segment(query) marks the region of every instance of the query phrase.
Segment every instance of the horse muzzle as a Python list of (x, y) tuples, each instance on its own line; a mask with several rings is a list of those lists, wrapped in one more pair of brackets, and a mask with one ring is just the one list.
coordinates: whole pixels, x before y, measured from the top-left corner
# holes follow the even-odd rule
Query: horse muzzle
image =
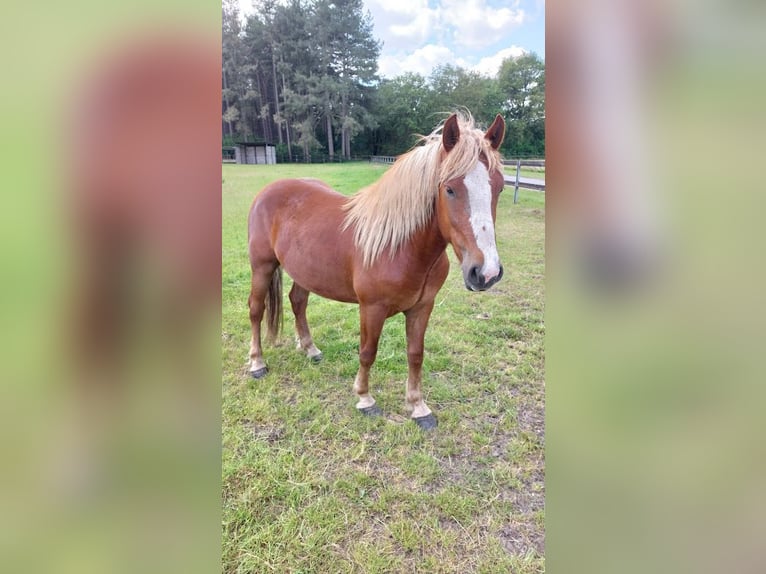
[(503, 267), (501, 264), (497, 267), (499, 269), (497, 274), (488, 278), (482, 273), (480, 266), (474, 265), (470, 267), (467, 272), (464, 269), (463, 275), (466, 288), (472, 291), (484, 291), (488, 289), (498, 282), (499, 282), (503, 275)]

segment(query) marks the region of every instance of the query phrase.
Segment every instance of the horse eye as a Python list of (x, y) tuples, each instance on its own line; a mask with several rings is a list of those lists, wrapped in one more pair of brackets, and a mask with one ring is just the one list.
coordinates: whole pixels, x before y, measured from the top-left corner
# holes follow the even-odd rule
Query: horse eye
[(448, 196), (453, 197), (455, 196), (455, 194), (454, 190), (450, 187), (446, 187), (446, 192)]

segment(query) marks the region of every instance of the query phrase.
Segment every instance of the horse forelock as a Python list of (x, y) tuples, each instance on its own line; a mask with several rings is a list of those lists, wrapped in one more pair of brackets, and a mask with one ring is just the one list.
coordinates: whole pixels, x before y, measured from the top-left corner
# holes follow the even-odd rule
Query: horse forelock
[(441, 125), (430, 134), (420, 138), (420, 144), (398, 158), (392, 166), (378, 181), (363, 189), (349, 199), (343, 207), (347, 212), (343, 229), (353, 227), (355, 244), (362, 252), (365, 266), (369, 266), (388, 248), (392, 257), (402, 244), (431, 220), (439, 187), (445, 181), (466, 176), (483, 156), (490, 172), (501, 169), (502, 165), (498, 152), (491, 147), (483, 132), (475, 127), (473, 117), (467, 113), (458, 113), (460, 138), (448, 154), (441, 145)]

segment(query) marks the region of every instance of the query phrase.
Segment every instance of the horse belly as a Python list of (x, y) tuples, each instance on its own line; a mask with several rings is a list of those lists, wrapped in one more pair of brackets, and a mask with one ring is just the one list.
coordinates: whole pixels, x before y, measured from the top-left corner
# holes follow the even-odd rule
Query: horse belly
[(275, 246), (275, 253), (283, 268), (294, 281), (309, 291), (327, 298), (344, 302), (358, 302), (354, 291), (348, 247), (349, 235), (339, 231), (340, 222), (335, 223), (331, 220), (319, 221), (314, 217), (308, 217), (299, 224), (295, 225), (280, 237)]
[(309, 264), (294, 261), (295, 257), (287, 256), (282, 266), (293, 281), (313, 293), (329, 299), (344, 302), (354, 303), (358, 302), (351, 283), (347, 279), (343, 270), (336, 268), (331, 265), (324, 266), (313, 263)]

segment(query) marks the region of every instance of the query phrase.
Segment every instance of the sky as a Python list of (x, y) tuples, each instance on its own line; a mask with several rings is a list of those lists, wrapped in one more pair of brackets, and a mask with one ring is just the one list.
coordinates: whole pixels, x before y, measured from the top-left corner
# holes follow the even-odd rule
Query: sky
[[(375, 37), (383, 43), (379, 60), (379, 73), (381, 77), (392, 78), (407, 72), (416, 72), (426, 76), (439, 64), (451, 64), (478, 71), (486, 75), (495, 75), (503, 59), (532, 51), (545, 58), (544, 32), (545, 0), (364, 0), (365, 9), (372, 15)], [(243, 14), (252, 13), (252, 0), (239, 0)]]

